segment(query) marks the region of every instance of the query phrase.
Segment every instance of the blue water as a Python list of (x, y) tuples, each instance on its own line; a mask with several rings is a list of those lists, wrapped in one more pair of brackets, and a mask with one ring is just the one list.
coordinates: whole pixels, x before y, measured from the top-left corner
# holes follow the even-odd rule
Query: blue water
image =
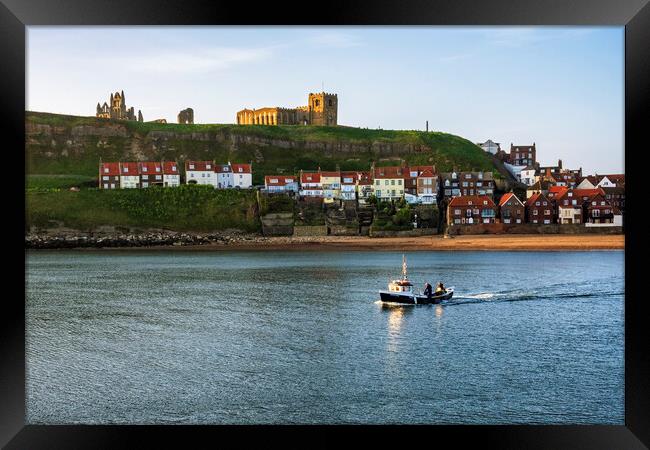
[(92, 424), (157, 423), (227, 424), (256, 423), (336, 423), (517, 424), (521, 423), (624, 424), (624, 252), (408, 252), (409, 275), (419, 289), (426, 280), (456, 287), (455, 303), (448, 305), (386, 307), (377, 302), (377, 293), (401, 270), (401, 252), (310, 252), (40, 251), (28, 253), (26, 320), (27, 394), (27, 423), (34, 424), (88, 423)]

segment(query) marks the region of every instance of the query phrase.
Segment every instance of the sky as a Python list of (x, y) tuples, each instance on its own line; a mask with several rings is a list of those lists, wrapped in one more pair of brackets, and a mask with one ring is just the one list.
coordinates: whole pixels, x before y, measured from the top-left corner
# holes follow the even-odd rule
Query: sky
[(111, 92), (124, 91), (127, 106), (141, 110), (145, 121), (163, 118), (172, 123), (181, 109), (194, 108), (195, 123), (235, 123), (237, 110), (270, 106), (296, 107), (307, 104), (308, 92), (337, 92), (339, 100), (338, 124), (370, 128), (424, 130), (427, 119), (430, 131), (441, 131), (462, 136), (476, 143), (491, 139), (508, 151), (511, 145), (536, 145), (539, 163), (549, 166), (561, 158), (565, 168), (583, 168), (584, 173), (624, 173), (624, 27), (338, 27), (236, 27), (230, 26), (152, 27), (53, 27), (29, 26), (27, 32), (27, 110), (86, 116), (94, 116), (97, 103), (108, 102)]

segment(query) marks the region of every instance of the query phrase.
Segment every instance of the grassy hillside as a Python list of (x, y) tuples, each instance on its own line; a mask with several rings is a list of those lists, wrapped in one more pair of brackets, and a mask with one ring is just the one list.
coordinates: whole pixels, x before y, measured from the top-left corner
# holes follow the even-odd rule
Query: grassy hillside
[(439, 171), (462, 170), (478, 170), (495, 171), (491, 159), (477, 146), (464, 138), (445, 133), (398, 130), (375, 130), (346, 127), (286, 126), (242, 126), (227, 124), (197, 124), (193, 125), (144, 123), (32, 112), (26, 112), (27, 133), (26, 158), (28, 174), (51, 174), (96, 177), (99, 159), (106, 161), (129, 160), (176, 160), (182, 164), (187, 159), (201, 159), (240, 162), (253, 161), (254, 183), (262, 184), (264, 174), (293, 173), (301, 169), (310, 170), (320, 166), (323, 170), (334, 170), (337, 165), (343, 170), (367, 170), (373, 161), (378, 165), (391, 165), (403, 160), (411, 164), (435, 164)]
[(160, 188), (113, 190), (83, 189), (77, 192), (53, 188), (29, 188), (26, 193), (26, 226), (51, 227), (58, 224), (70, 228), (83, 230), (105, 225), (124, 227), (162, 228), (179, 231), (209, 231), (233, 228), (252, 232), (261, 229), (256, 214), (255, 191), (217, 190), (207, 186), (184, 185), (177, 188)]

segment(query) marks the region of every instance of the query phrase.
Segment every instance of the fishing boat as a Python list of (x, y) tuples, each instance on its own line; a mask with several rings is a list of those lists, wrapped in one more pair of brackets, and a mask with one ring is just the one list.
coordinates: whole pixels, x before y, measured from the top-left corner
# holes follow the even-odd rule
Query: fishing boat
[(407, 265), (405, 256), (403, 254), (402, 275), (401, 279), (393, 280), (388, 283), (388, 290), (380, 290), (379, 292), (381, 301), (388, 303), (409, 304), (413, 305), (422, 304), (438, 304), (452, 298), (454, 291), (453, 287), (445, 288), (442, 293), (433, 293), (429, 296), (419, 292), (414, 291), (413, 286), (407, 275)]

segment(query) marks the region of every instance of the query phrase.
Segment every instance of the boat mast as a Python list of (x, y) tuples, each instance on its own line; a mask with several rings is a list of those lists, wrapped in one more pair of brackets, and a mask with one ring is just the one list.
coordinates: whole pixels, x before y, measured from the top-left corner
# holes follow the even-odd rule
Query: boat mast
[(408, 278), (407, 277), (407, 265), (405, 256), (403, 253), (403, 256), (402, 273), (404, 279)]

